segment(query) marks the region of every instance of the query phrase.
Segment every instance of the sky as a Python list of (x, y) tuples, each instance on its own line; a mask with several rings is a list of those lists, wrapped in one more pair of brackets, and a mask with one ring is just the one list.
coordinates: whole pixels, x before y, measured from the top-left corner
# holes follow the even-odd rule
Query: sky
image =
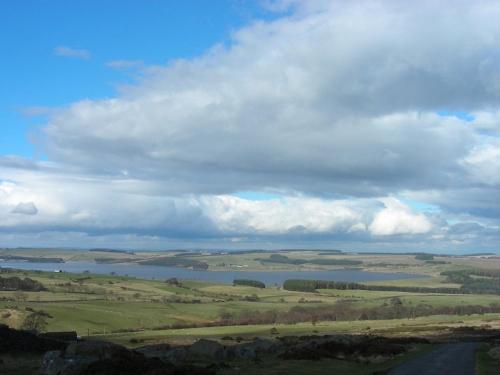
[(496, 1), (424, 1), (416, 3), (393, 1), (268, 0), (166, 1), (62, 1), (26, 0), (0, 3), (0, 42), (5, 52), (0, 65), (0, 247), (108, 247), (134, 249), (211, 248), (237, 249), (258, 248), (331, 248), (358, 251), (425, 251), (456, 253), (499, 250), (500, 228), (500, 6)]

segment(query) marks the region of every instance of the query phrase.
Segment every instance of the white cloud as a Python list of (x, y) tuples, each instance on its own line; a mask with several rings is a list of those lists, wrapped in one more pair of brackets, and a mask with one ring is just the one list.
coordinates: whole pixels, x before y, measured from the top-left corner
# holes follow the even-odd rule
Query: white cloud
[(408, 234), (421, 234), (428, 233), (432, 228), (432, 224), (424, 214), (415, 214), (406, 206), (399, 201), (393, 198), (380, 199), (385, 204), (385, 208), (378, 213), (376, 215), (373, 221), (369, 226), (369, 230), (373, 235), (382, 236)]
[(133, 178), (167, 180), (170, 192), (221, 193), (270, 187), (304, 191), (311, 194), (374, 195), (396, 193), (401, 189), (417, 189), (449, 185), (458, 172), (457, 162), (475, 142), (475, 127), (458, 119), (439, 117), (433, 113), (444, 107), (472, 110), (497, 102), (499, 93), (487, 83), (499, 73), (493, 69), (480, 69), (485, 60), (497, 61), (492, 42), (500, 36), (495, 16), (500, 14), (500, 5), (476, 6), (472, 3), (459, 3), (460, 17), (450, 17), (447, 8), (426, 3), (418, 6), (372, 2), (318, 2), (313, 11), (300, 6), (300, 12), (273, 22), (254, 24), (235, 33), (232, 47), (216, 48), (198, 59), (171, 62), (168, 66), (146, 68), (146, 77), (115, 99), (75, 103), (53, 115), (45, 131), (47, 152), (52, 159), (71, 163), (93, 173), (114, 174), (126, 169)]
[(83, 49), (79, 49), (73, 48), (66, 46), (58, 46), (54, 48), (54, 54), (57, 56), (73, 58), (81, 59), (86, 60), (90, 59), (91, 55), (89, 50)]
[[(228, 195), (209, 195), (165, 196), (137, 194), (134, 180), (106, 181), (64, 177), (64, 189), (60, 184), (60, 178), (57, 174), (44, 176), (45, 172), (26, 172), (16, 175), (17, 182), (5, 182), (0, 185), (0, 207), (6, 207), (0, 214), (0, 228), (16, 227), (20, 229), (25, 226), (42, 230), (53, 227), (66, 227), (70, 231), (76, 231), (122, 233), (131, 230), (144, 235), (207, 237), (271, 236), (304, 235), (352, 236), (357, 236), (365, 232), (368, 225), (370, 233), (379, 234), (422, 233), (422, 223), (428, 222), (424, 215), (412, 215), (406, 206), (393, 199), (361, 199), (339, 200), (297, 196), (288, 196), (266, 201), (252, 201)], [(20, 213), (21, 208), (24, 214), (38, 215), (30, 217), (8, 215), (13, 212)], [(377, 228), (390, 227), (391, 233)]]
[[(298, 1), (270, 2), (270, 7), (287, 14), (275, 21), (257, 22), (235, 32), (230, 47), (217, 46), (196, 59), (172, 61), (165, 66), (142, 66), (139, 79), (109, 100), (84, 100), (49, 112), (49, 119), (39, 138), (51, 163), (36, 163), (14, 158), (0, 159), (0, 177), (13, 182), (0, 191), (0, 212), (3, 228), (51, 230), (88, 233), (98, 236), (122, 235), (187, 238), (288, 238), (324, 236), (388, 244), (392, 237), (409, 244), (424, 238), (444, 243), (452, 238), (445, 219), (464, 216), (481, 224), (492, 238), (500, 220), (499, 153), (500, 41), (500, 3), (492, 1), (440, 3), (426, 1), (415, 3), (391, 1)], [(231, 196), (236, 191), (280, 191), (284, 198), (254, 203)], [(395, 198), (404, 196), (441, 207), (441, 212), (433, 216), (416, 213)], [(37, 215), (11, 215), (17, 204), (31, 201), (39, 211)], [(474, 121), (436, 115), (441, 110), (472, 112)], [(61, 47), (55, 52), (70, 57), (91, 58), (88, 51)], [(140, 61), (109, 61), (110, 68), (135, 67)], [(460, 233), (459, 241), (472, 241), (479, 232), (471, 226), (462, 228), (475, 233), (469, 238)]]
[(106, 63), (106, 67), (107, 66), (113, 69), (127, 69), (139, 67), (145, 64), (142, 60), (114, 60)]
[(225, 195), (227, 196), (206, 197), (202, 200), (206, 214), (223, 233), (236, 233), (265, 235), (270, 233), (274, 235), (292, 233), (299, 231), (303, 233), (328, 233), (345, 232), (353, 226), (366, 219), (370, 207), (365, 207), (367, 202), (354, 202), (301, 197), (284, 197), (280, 199), (268, 201), (251, 201)]
[(473, 181), (492, 186), (500, 186), (500, 141), (498, 141), (474, 147), (471, 151), (461, 162), (467, 170)]

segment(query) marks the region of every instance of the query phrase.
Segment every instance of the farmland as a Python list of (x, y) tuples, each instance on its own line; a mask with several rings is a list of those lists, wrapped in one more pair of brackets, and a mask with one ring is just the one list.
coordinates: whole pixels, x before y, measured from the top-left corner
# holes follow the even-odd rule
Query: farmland
[[(496, 257), (488, 260), (489, 268), (484, 267), (484, 258), (464, 257), (442, 257), (446, 263), (428, 264), (412, 255), (326, 254), (307, 252), (290, 252), (277, 260), (287, 262), (290, 258), (306, 260), (326, 258), (351, 260), (367, 271), (418, 273), (426, 277), (402, 280), (384, 280), (346, 284), (321, 282), (320, 287), (305, 291), (286, 289), (286, 285), (265, 285), (257, 280), (248, 280), (244, 269), (234, 284), (170, 278), (162, 279), (144, 279), (114, 274), (51, 272), (28, 270), (1, 269), (0, 276), (7, 287), (16, 279), (23, 290), (0, 290), (0, 322), (21, 330), (33, 316), (41, 317), (38, 329), (46, 332), (75, 331), (80, 337), (107, 341), (133, 348), (164, 343), (172, 345), (188, 345), (200, 339), (212, 339), (230, 346), (237, 342), (250, 342), (256, 337), (274, 340), (281, 337), (311, 335), (365, 334), (388, 337), (433, 337), (454, 336), (463, 329), (500, 330), (500, 295), (487, 289), (478, 293), (463, 289), (462, 279), (477, 285), (475, 273), (490, 275), (480, 277), (481, 285), (495, 285), (495, 274), (500, 268)], [(177, 253), (152, 254), (148, 253), (81, 252), (40, 250), (36, 251), (23, 250), (21, 256), (44, 257), (60, 257), (65, 262), (77, 259), (88, 261), (97, 258), (107, 257), (113, 261), (141, 262), (158, 258), (175, 258)], [(249, 264), (251, 259), (269, 258), (269, 254), (244, 253), (231, 255), (181, 255), (185, 258), (195, 257), (198, 262), (207, 262), (209, 270), (220, 270), (222, 264)], [(357, 364), (332, 359), (330, 363), (340, 369), (347, 366), (353, 374), (382, 370), (431, 347), (423, 345), (411, 353), (377, 364)], [(280, 266), (286, 269), (338, 269), (338, 261), (307, 263), (300, 261), (289, 263), (255, 261), (254, 268), (271, 272)], [(272, 373), (286, 373), (291, 367), (300, 368), (305, 362), (278, 362), (264, 359)], [(321, 374), (324, 369), (315, 362), (308, 365), (313, 373)], [(258, 367), (247, 366), (245, 374), (258, 373)], [(341, 262), (344, 268), (350, 268), (355, 263)], [(482, 351), (481, 358), (488, 358)]]

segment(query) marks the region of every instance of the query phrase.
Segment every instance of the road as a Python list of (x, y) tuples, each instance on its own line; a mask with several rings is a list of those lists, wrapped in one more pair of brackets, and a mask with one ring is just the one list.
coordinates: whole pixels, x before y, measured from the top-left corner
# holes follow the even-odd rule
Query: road
[(474, 375), (475, 359), (475, 352), (478, 346), (478, 343), (453, 343), (451, 344), (445, 344), (439, 347), (435, 350), (413, 359), (396, 367), (388, 373), (390, 375)]

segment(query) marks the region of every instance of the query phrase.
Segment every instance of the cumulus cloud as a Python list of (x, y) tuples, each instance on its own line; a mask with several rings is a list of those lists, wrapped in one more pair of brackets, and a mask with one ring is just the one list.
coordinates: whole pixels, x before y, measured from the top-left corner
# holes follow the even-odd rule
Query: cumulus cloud
[(429, 232), (432, 228), (432, 224), (424, 214), (415, 214), (406, 206), (394, 198), (387, 198), (382, 200), (385, 205), (384, 209), (377, 213), (372, 223), (370, 224), (369, 229), (371, 233), (377, 236), (381, 236), (407, 234), (421, 234)]
[(373, 202), (354, 202), (338, 200), (330, 200), (302, 197), (288, 197), (267, 201), (250, 201), (231, 196), (223, 195), (224, 196), (205, 197), (202, 202), (207, 215), (223, 233), (250, 234), (285, 234), (300, 231), (304, 233), (331, 233), (344, 232), (364, 221), (370, 216), (369, 208), (373, 208)]
[(54, 54), (57, 56), (72, 58), (87, 60), (90, 59), (91, 55), (90, 51), (89, 51), (85, 49), (79, 49), (73, 48), (66, 46), (58, 46), (54, 48)]
[[(134, 177), (150, 179), (169, 179), (171, 188), (196, 193), (226, 193), (239, 190), (259, 189), (267, 185), (318, 194), (333, 192), (346, 195), (378, 195), (405, 188), (417, 189), (450, 184), (450, 178), (459, 173), (456, 161), (474, 144), (474, 128), (464, 120), (440, 117), (434, 112), (444, 107), (473, 110), (497, 103), (499, 92), (489, 84), (499, 73), (486, 62), (498, 60), (492, 43), (500, 34), (492, 19), (500, 13), (500, 6), (460, 3), (461, 17), (451, 17), (450, 10), (427, 3), (415, 7), (393, 2), (361, 2), (349, 6), (341, 2), (321, 3), (321, 11), (303, 12), (271, 22), (252, 25), (235, 33), (232, 47), (214, 49), (201, 58), (191, 61), (175, 61), (164, 67), (151, 67), (142, 82), (129, 88), (123, 96), (108, 100), (78, 102), (57, 112), (45, 129), (47, 151), (53, 160), (68, 160), (89, 171), (111, 175), (126, 170)], [(435, 22), (427, 23), (430, 13)]]
[[(53, 229), (105, 235), (127, 234), (179, 238), (230, 238), (320, 236), (386, 243), (393, 237), (401, 241), (439, 240), (445, 242), (458, 235), (445, 223), (452, 216), (480, 223), (492, 237), (500, 219), (499, 143), (500, 51), (500, 4), (494, 1), (439, 3), (425, 0), (416, 4), (394, 1), (286, 1), (269, 2), (267, 7), (283, 14), (273, 21), (258, 21), (235, 32), (229, 47), (217, 46), (195, 59), (170, 61), (166, 66), (142, 66), (140, 79), (109, 100), (84, 100), (51, 111), (39, 138), (51, 163), (31, 163), (12, 158), (0, 160), (0, 176), (16, 185), (0, 199), (0, 209), (10, 213), (19, 202), (32, 202), (41, 211), (36, 215), (12, 215), (3, 222), (4, 227)], [(278, 191), (283, 198), (262, 202), (247, 201), (231, 195), (237, 191)], [(440, 207), (440, 212), (430, 215), (408, 207), (397, 198), (404, 196)], [(90, 58), (90, 54), (65, 47), (59, 52), (68, 56)], [(135, 67), (136, 61), (109, 61), (110, 68)], [(457, 117), (439, 115), (445, 111), (470, 113), (472, 121)]]

